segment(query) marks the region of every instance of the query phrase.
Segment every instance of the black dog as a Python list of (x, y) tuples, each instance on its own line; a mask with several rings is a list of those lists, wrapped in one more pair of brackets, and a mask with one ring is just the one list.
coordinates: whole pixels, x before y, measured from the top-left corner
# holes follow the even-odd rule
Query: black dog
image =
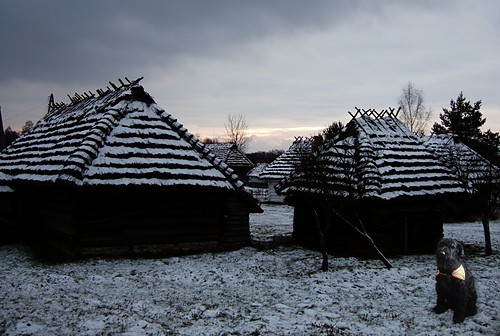
[(477, 313), (476, 303), (477, 297), (474, 278), (469, 270), (464, 263), (464, 248), (457, 240), (444, 238), (439, 242), (436, 254), (436, 258), (438, 270), (436, 276), (436, 281), (437, 303), (434, 309), (435, 313), (440, 314), (451, 308), (454, 311), (453, 318), (454, 323), (462, 323), (467, 316), (471, 316)]

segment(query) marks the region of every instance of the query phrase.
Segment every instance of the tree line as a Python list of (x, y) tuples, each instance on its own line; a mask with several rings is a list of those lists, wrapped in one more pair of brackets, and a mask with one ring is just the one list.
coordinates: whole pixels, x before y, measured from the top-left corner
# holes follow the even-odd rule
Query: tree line
[(18, 138), (26, 133), (32, 129), (34, 125), (33, 121), (29, 120), (28, 119), (23, 126), (20, 131), (13, 130), (11, 126), (8, 126), (4, 131), (4, 133), (5, 145), (8, 146)]

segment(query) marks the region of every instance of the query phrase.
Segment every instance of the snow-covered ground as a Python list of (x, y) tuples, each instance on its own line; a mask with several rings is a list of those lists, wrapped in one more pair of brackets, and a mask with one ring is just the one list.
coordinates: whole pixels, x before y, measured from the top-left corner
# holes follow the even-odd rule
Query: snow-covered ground
[(495, 255), (484, 258), (479, 251), (484, 240), (481, 223), (445, 224), (445, 235), (465, 241), (467, 251), (475, 251), (469, 258), (469, 265), (476, 277), (479, 296), (478, 314), (459, 325), (453, 325), (451, 311), (436, 316), (431, 310), (435, 302), (434, 279), (435, 266), (433, 255), (407, 256), (391, 259), (394, 268), (388, 271), (378, 260), (360, 260), (353, 258), (330, 258), (330, 272), (318, 271), (321, 262), (319, 253), (288, 244), (272, 248), (270, 242), (281, 242), (273, 236), (289, 236), (291, 232), (292, 209), (282, 205), (264, 205), (264, 213), (251, 216), (252, 239), (261, 242), (252, 247), (225, 253), (141, 260), (111, 260), (95, 259), (73, 263), (51, 264), (36, 259), (27, 248), (17, 245), (0, 246), (0, 334), (13, 335), (450, 335), (500, 335), (500, 222), (496, 221), (491, 226)]

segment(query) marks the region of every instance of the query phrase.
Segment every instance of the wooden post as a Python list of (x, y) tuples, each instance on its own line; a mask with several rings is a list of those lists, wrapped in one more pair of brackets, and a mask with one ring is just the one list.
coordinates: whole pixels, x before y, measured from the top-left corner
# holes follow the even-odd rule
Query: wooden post
[(119, 88), (115, 85), (115, 84), (110, 81), (109, 83), (113, 88), (115, 91)]
[(47, 113), (48, 113), (55, 109), (54, 95), (52, 93), (49, 97), (48, 105), (47, 109)]

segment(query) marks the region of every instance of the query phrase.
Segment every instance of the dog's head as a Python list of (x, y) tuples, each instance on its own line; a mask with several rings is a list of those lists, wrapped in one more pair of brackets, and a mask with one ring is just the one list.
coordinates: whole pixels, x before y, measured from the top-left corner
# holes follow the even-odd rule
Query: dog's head
[(436, 258), (437, 264), (439, 271), (448, 273), (456, 269), (461, 264), (464, 257), (464, 249), (461, 243), (454, 239), (444, 238), (438, 243), (436, 254)]

